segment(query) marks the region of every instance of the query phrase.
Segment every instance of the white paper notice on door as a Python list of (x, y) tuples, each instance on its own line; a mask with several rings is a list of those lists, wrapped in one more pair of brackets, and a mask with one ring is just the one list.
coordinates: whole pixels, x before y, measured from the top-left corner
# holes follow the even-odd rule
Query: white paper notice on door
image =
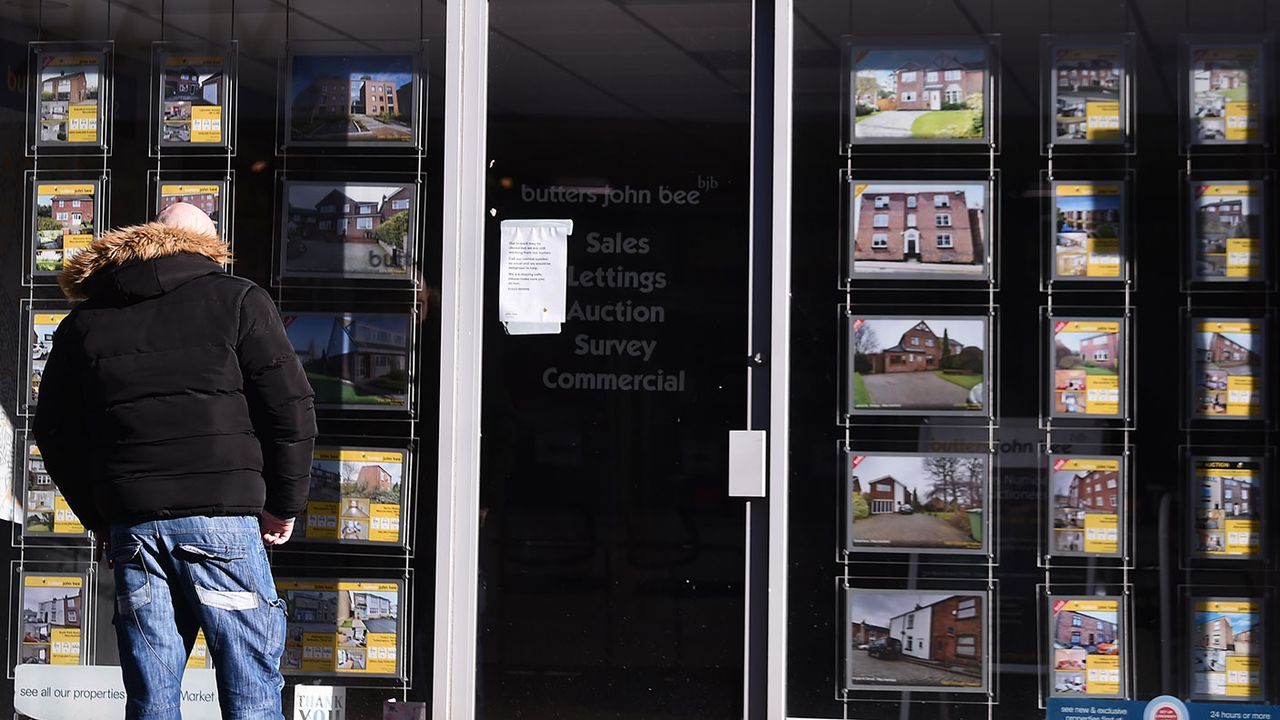
[(508, 333), (514, 335), (559, 333), (566, 316), (568, 236), (572, 234), (572, 221), (567, 219), (523, 219), (501, 221), (501, 245), (499, 269), (499, 313)]

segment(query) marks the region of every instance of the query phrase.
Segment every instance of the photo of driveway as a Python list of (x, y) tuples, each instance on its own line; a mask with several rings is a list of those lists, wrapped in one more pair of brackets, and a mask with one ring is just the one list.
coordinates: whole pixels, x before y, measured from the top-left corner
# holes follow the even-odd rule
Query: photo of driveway
[(880, 514), (853, 522), (853, 540), (858, 541), (868, 541), (883, 542), (896, 545), (932, 546), (967, 545), (975, 542), (969, 535), (940, 518), (923, 514), (904, 515), (892, 514)]
[(931, 111), (911, 111), (899, 110), (891, 112), (884, 112), (863, 118), (857, 122), (857, 136), (864, 138), (909, 138), (913, 136), (912, 127), (917, 118), (929, 113)]
[(861, 682), (894, 684), (906, 686), (943, 687), (952, 685), (959, 686), (972, 686), (978, 684), (977, 676), (968, 672), (956, 672), (944, 666), (924, 663), (919, 661), (905, 659), (883, 660), (871, 657), (867, 652), (855, 649), (849, 662), (850, 676), (854, 681)]
[(880, 374), (861, 376), (873, 406), (899, 406), (925, 410), (932, 409), (953, 409), (966, 406), (968, 390), (961, 386), (940, 378), (935, 373), (910, 373)]

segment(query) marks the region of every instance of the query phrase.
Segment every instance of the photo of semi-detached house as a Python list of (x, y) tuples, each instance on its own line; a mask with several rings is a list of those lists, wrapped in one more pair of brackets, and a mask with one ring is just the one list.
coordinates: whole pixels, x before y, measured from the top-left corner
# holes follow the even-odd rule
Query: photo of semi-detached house
[(945, 454), (931, 455), (853, 454), (849, 458), (850, 515), (848, 533), (850, 550), (887, 551), (980, 551), (983, 547), (987, 469), (986, 456)]
[(887, 628), (887, 634), (866, 643), (858, 642), (862, 634), (851, 633), (847, 653), (847, 687), (884, 690), (888, 687), (959, 691), (981, 691), (986, 684), (985, 632), (986, 595), (981, 593), (926, 592), (895, 590), (874, 590), (854, 588), (849, 591), (846, 619), (849, 628)]
[(908, 275), (915, 274), (973, 278), (984, 275), (987, 248), (986, 203), (986, 185), (979, 183), (909, 183), (876, 182), (855, 184), (853, 196), (853, 276), (880, 274)]
[(36, 182), (35, 187), (35, 206), (33, 226), (34, 238), (34, 271), (39, 274), (55, 274), (61, 270), (64, 261), (89, 245), (92, 241), (96, 226), (96, 201), (98, 185), (93, 182)]
[(1260, 180), (1216, 183), (1195, 183), (1191, 185), (1193, 209), (1192, 268), (1192, 279), (1245, 281), (1261, 279), (1264, 270), (1262, 253), (1264, 184)]
[(986, 136), (987, 69), (986, 54), (984, 48), (920, 49), (867, 49), (854, 47), (854, 141), (881, 140), (980, 140)]
[(1121, 411), (1123, 378), (1121, 374), (1123, 346), (1122, 326), (1119, 320), (1070, 320), (1056, 319), (1052, 321), (1053, 363), (1053, 414), (1065, 416), (1079, 415), (1108, 417), (1119, 415)]
[(1203, 46), (1191, 48), (1192, 141), (1202, 143), (1239, 142), (1255, 141), (1259, 138), (1262, 99), (1261, 66), (1262, 51), (1260, 46)]
[(282, 315), (287, 334), (315, 391), (317, 406), (404, 408), (407, 398), (408, 377), (409, 321), (408, 316), (339, 313), (301, 313)]
[(1054, 49), (1054, 111), (1055, 139), (1059, 142), (1093, 142), (1114, 141), (1122, 138), (1121, 115), (1121, 93), (1123, 77), (1123, 49), (1119, 47), (1059, 47)]
[(294, 55), (290, 61), (290, 94), (288, 142), (295, 144), (334, 145), (407, 145), (414, 140), (413, 116), (414, 58), (409, 55)]
[(850, 356), (852, 360), (852, 411), (980, 411), (985, 407), (986, 327), (984, 318), (941, 318), (919, 319), (853, 317), (849, 321)]
[(416, 186), (410, 183), (383, 184), (288, 182), (285, 188), (285, 240), (282, 250), (282, 276), (393, 278), (406, 276)]
[(1258, 321), (1241, 320), (1237, 321), (1195, 321), (1193, 325), (1193, 382), (1193, 409), (1196, 415), (1203, 417), (1243, 417), (1248, 418), (1260, 416), (1262, 399), (1263, 357), (1260, 351), (1263, 343), (1262, 324)]
[(40, 73), (39, 142), (51, 144), (94, 142), (98, 140), (98, 110), (100, 87), (100, 55), (43, 55)]
[(1116, 598), (1092, 597), (1070, 598), (1050, 598), (1050, 624), (1052, 696), (1120, 696), (1122, 688), (1120, 601)]

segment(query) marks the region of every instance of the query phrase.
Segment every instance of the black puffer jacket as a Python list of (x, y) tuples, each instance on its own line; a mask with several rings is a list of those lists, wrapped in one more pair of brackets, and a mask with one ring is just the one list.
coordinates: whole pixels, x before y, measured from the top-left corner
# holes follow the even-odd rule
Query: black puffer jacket
[(216, 238), (149, 223), (108, 233), (68, 261), (59, 282), (68, 298), (83, 300), (58, 327), (41, 382), (34, 430), (47, 471), (85, 526), (101, 530), (112, 524), (197, 515), (256, 515), (264, 509), (280, 518), (295, 518), (305, 507), (316, 427), (312, 391), (268, 293), (249, 281), (224, 274), (228, 248)]

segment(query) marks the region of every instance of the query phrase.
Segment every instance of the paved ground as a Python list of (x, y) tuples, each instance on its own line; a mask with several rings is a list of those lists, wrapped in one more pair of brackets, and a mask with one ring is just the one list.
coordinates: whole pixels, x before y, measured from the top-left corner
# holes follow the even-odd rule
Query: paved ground
[(870, 657), (865, 651), (855, 649), (850, 660), (851, 675), (855, 684), (877, 684), (911, 686), (952, 686), (979, 683), (978, 677), (950, 671), (944, 668), (901, 659), (895, 660), (882, 660)]
[(855, 272), (889, 272), (912, 273), (928, 273), (933, 274), (981, 277), (983, 269), (981, 262), (969, 264), (957, 263), (926, 263), (913, 260), (903, 261), (885, 261), (855, 260)]
[(360, 139), (368, 139), (362, 136), (370, 136), (378, 140), (389, 140), (406, 141), (411, 138), (411, 129), (403, 124), (383, 122), (371, 116), (365, 115), (354, 115), (355, 119), (364, 126), (365, 130), (353, 129), (351, 133), (353, 137), (360, 137)]
[(857, 123), (855, 131), (857, 137), (871, 138), (876, 137), (895, 138), (912, 137), (911, 129), (915, 120), (930, 111), (888, 111), (867, 118)]
[(874, 515), (866, 519), (856, 520), (853, 524), (853, 538), (859, 540), (870, 540), (919, 546), (930, 546), (953, 547), (958, 544), (971, 543), (972, 539), (965, 533), (942, 519), (924, 514), (902, 515), (894, 513)]
[(942, 379), (931, 372), (912, 373), (863, 374), (862, 377), (873, 405), (884, 406), (904, 406), (914, 409), (963, 409), (969, 391), (958, 385)]
[(403, 266), (397, 267), (390, 266), (391, 258), (385, 249), (378, 243), (345, 243), (310, 240), (305, 243), (306, 251), (300, 255), (286, 258), (286, 270), (294, 272), (320, 272), (379, 273), (393, 275), (401, 275), (405, 273)]
[(364, 621), (367, 631), (371, 633), (381, 633), (392, 634), (396, 633), (397, 623), (395, 619), (389, 618), (377, 618)]

